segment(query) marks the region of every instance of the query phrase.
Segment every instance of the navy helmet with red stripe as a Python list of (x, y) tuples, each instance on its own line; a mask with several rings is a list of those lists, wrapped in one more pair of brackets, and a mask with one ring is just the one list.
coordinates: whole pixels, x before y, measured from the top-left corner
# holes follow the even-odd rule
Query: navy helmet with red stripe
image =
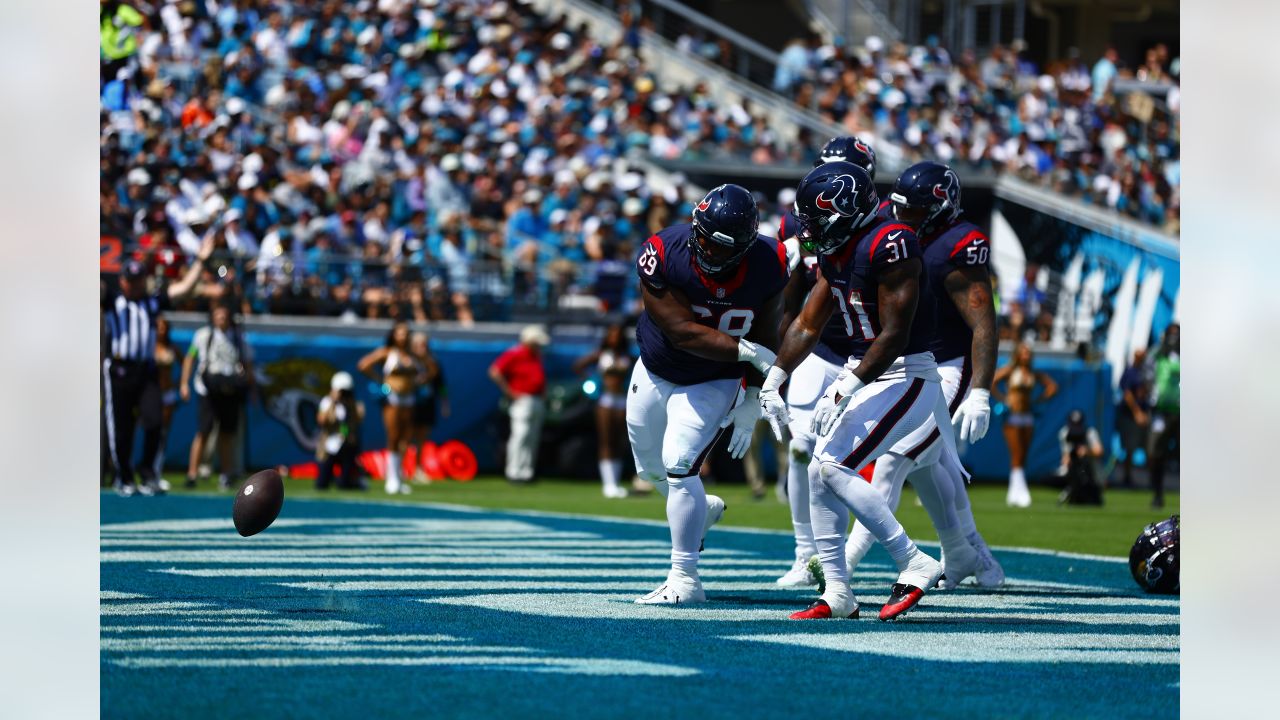
[(693, 231), (689, 239), (689, 246), (699, 268), (709, 275), (721, 275), (736, 268), (758, 237), (759, 219), (757, 203), (749, 191), (737, 184), (723, 184), (711, 190), (695, 207), (692, 214)]
[(846, 243), (856, 231), (874, 221), (879, 201), (875, 188), (870, 176), (864, 168), (846, 161), (833, 161), (814, 168), (798, 184), (793, 210), (799, 223), (795, 234), (805, 251), (826, 255), (833, 253)]
[(897, 179), (889, 196), (895, 218), (914, 227), (918, 236), (928, 236), (956, 218), (961, 213), (961, 186), (957, 174), (946, 165), (931, 161), (923, 161), (910, 166)]
[(870, 177), (874, 180), (876, 167), (876, 155), (870, 144), (855, 136), (840, 136), (832, 138), (824, 145), (818, 159), (814, 162), (814, 167), (819, 167), (827, 163), (841, 161), (850, 162), (865, 169)]

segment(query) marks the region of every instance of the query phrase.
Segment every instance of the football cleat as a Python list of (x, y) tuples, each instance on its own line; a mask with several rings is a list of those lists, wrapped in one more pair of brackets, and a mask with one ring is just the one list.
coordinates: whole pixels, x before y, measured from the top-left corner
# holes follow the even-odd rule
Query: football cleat
[(620, 487), (607, 488), (603, 490), (604, 497), (608, 499), (623, 499), (627, 498), (629, 494), (627, 490), (619, 486)]
[(814, 585), (818, 582), (809, 568), (809, 560), (796, 559), (789, 571), (776, 580), (776, 584), (782, 587), (791, 588), (805, 587)]
[(635, 600), (635, 604), (652, 605), (679, 605), (706, 602), (706, 597), (700, 579), (683, 577), (679, 578), (669, 577), (667, 581), (653, 591)]
[(726, 509), (726, 504), (719, 496), (707, 494), (707, 511), (703, 534), (699, 549), (700, 552), (705, 549), (705, 540), (707, 532), (717, 523), (721, 520)]
[(879, 617), (882, 622), (897, 618), (917, 605), (927, 589), (931, 588), (937, 583), (943, 572), (942, 564), (917, 549), (915, 554), (909, 562), (907, 568), (900, 573), (897, 582), (893, 585), (890, 600), (882, 607)]
[(114, 491), (121, 497), (131, 497), (137, 493), (137, 486), (132, 483), (123, 483), (122, 481), (116, 480), (113, 484)]
[(1005, 575), (1002, 567), (994, 557), (981, 535), (975, 532), (968, 537), (970, 544), (974, 546), (978, 554), (980, 567), (976, 574), (976, 580), (981, 587), (996, 587), (1004, 583)]
[(804, 610), (790, 614), (789, 619), (798, 620), (840, 618), (857, 619), (859, 615), (859, 604), (850, 592), (829, 598), (823, 596), (810, 606)]

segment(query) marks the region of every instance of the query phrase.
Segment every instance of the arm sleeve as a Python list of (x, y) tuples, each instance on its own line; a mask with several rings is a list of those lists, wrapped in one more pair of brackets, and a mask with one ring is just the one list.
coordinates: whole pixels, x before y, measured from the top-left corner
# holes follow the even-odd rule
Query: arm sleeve
[(662, 239), (657, 235), (653, 235), (641, 247), (637, 262), (637, 274), (641, 281), (653, 289), (658, 290), (665, 289), (667, 284), (665, 276), (665, 250)]

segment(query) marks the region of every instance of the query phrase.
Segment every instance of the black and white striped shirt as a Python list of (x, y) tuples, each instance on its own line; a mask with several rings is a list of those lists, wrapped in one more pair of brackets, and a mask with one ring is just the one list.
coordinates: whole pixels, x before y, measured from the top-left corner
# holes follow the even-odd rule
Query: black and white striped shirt
[(150, 362), (154, 360), (156, 336), (156, 317), (170, 305), (168, 296), (164, 291), (138, 300), (129, 300), (122, 294), (116, 294), (112, 297), (108, 297), (104, 305), (105, 342), (104, 353), (108, 358), (119, 361), (140, 362)]

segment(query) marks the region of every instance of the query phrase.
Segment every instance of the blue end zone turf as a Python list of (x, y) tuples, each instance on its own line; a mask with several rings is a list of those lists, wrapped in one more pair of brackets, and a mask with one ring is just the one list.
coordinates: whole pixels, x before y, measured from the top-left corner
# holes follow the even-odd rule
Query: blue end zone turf
[(647, 717), (713, 718), (974, 717), (1142, 718), (1175, 716), (1178, 710), (1179, 600), (1141, 594), (1121, 561), (997, 550), (1010, 580), (1002, 589), (928, 593), (918, 609), (894, 625), (874, 620), (896, 574), (878, 549), (860, 569), (855, 591), (865, 607), (859, 621), (789, 621), (786, 614), (809, 604), (813, 593), (778, 589), (772, 582), (790, 564), (791, 538), (779, 533), (712, 530), (701, 572), (710, 603), (684, 608), (642, 607), (630, 602), (665, 578), (670, 539), (666, 527), (654, 524), (422, 505), (291, 500), (274, 526), (255, 538), (239, 538), (232, 526), (230, 497), (101, 498), (101, 709), (104, 718)]

